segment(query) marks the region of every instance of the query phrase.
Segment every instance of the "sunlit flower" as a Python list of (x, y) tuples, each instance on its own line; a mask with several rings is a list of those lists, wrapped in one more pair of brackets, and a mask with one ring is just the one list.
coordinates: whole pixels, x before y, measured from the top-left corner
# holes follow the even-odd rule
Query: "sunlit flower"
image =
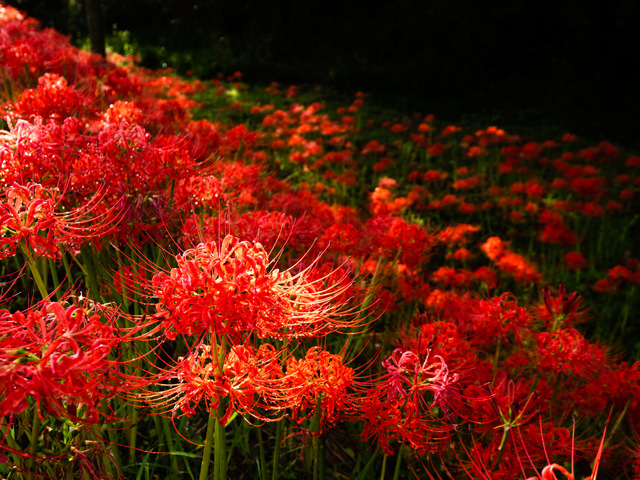
[(237, 341), (255, 332), (259, 337), (286, 337), (313, 336), (351, 326), (354, 321), (354, 311), (344, 304), (336, 301), (350, 286), (351, 280), (346, 272), (336, 278), (331, 277), (335, 283), (325, 284), (326, 275), (318, 277), (313, 276), (315, 263), (295, 274), (290, 270), (281, 271), (273, 268), (273, 262), (261, 244), (242, 241), (228, 234), (221, 243), (211, 242), (201, 244), (175, 257), (178, 267), (156, 273), (150, 285), (142, 286), (151, 289), (152, 296), (158, 299), (156, 316), (162, 323), (169, 338), (179, 335), (197, 336), (205, 332), (230, 337)]

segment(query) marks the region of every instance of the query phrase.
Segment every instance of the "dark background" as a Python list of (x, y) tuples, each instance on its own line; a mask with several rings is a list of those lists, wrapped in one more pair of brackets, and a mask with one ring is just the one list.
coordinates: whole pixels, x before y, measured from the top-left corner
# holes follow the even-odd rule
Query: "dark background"
[[(379, 6), (357, 0), (217, 0), (102, 0), (103, 22), (112, 46), (132, 49), (142, 54), (144, 65), (155, 68), (168, 64), (181, 72), (190, 70), (203, 79), (238, 70), (251, 82), (278, 81), (285, 84), (320, 84), (353, 93), (357, 90), (369, 91), (377, 102), (409, 112), (433, 113), (451, 121), (476, 113), (506, 129), (508, 125), (552, 126), (597, 140), (607, 139), (635, 149), (640, 147), (640, 97), (638, 73), (632, 73), (640, 62), (639, 39), (640, 2), (636, 0), (613, 0), (600, 5), (582, 0), (471, 1), (467, 0), (410, 0), (386, 2)], [(8, 2), (71, 37), (78, 44), (88, 34), (82, 0), (15, 0)]]

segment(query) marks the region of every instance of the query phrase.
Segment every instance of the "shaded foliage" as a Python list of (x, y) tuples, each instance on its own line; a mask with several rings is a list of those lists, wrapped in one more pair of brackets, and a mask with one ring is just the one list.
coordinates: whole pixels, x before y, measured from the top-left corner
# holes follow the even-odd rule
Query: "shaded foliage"
[[(191, 71), (204, 78), (240, 70), (254, 80), (329, 84), (342, 89), (365, 89), (395, 107), (426, 110), (452, 117), (473, 112), (501, 116), (499, 120), (540, 123), (546, 120), (584, 129), (584, 133), (635, 145), (638, 132), (634, 117), (640, 107), (628, 66), (638, 34), (632, 19), (637, 18), (639, 5), (631, 0), (616, 0), (604, 6), (571, 0), (559, 3), (548, 1), (509, 2), (502, 0), (487, 3), (436, 0), (428, 2), (413, 0), (376, 4), (333, 0), (310, 2), (287, 0), (224, 2), (212, 0), (132, 0), (124, 1), (102, 0), (107, 31), (130, 31), (129, 41), (136, 45), (145, 65), (154, 68), (170, 65), (182, 72)], [(16, 0), (10, 2), (58, 29), (76, 36), (83, 35), (86, 21), (80, 16), (75, 1), (55, 0), (58, 8), (51, 8), (48, 0)]]

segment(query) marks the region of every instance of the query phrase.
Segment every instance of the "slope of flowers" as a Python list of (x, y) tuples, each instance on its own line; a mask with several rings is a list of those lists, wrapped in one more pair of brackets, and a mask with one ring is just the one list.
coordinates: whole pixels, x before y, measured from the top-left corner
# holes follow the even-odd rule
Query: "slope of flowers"
[(398, 120), (376, 111), (362, 92), (346, 106), (329, 107), (316, 92), (273, 84), (262, 90), (245, 85), (239, 73), (209, 82), (181, 80), (168, 71), (150, 72), (114, 54), (105, 60), (69, 46), (68, 39), (7, 7), (0, 6), (0, 57), (3, 127), (0, 133), (0, 203), (2, 280), (0, 322), (0, 475), (53, 478), (184, 478), (200, 468), (200, 478), (237, 478), (382, 478), (390, 457), (407, 478), (552, 478), (554, 469), (569, 478), (634, 478), (639, 475), (640, 367), (635, 339), (640, 267), (636, 242), (640, 159), (604, 141), (592, 147), (569, 134), (555, 140), (527, 141), (493, 126), (473, 132), (423, 115)]

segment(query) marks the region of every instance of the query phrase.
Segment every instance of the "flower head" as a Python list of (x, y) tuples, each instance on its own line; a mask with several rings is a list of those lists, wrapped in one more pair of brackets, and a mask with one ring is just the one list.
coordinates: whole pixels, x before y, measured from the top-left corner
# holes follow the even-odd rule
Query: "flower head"
[(44, 188), (41, 184), (30, 183), (25, 186), (15, 184), (6, 190), (5, 201), (0, 201), (0, 259), (15, 255), (18, 246), (24, 241), (28, 253), (54, 258), (60, 256), (59, 247), (64, 244), (78, 247), (90, 239), (102, 236), (114, 229), (121, 215), (114, 207), (97, 213), (101, 198), (99, 195), (83, 206), (62, 213), (55, 211), (61, 201), (53, 190)]
[(295, 274), (290, 270), (281, 271), (272, 267), (272, 261), (261, 244), (244, 241), (228, 234), (221, 243), (213, 242), (203, 243), (175, 257), (178, 267), (157, 273), (148, 287), (157, 300), (157, 315), (166, 329), (166, 336), (173, 339), (178, 334), (190, 336), (209, 332), (231, 338), (233, 344), (253, 333), (262, 338), (275, 338), (314, 336), (354, 325), (356, 312), (349, 308), (343, 294), (352, 286), (347, 271), (337, 276), (330, 272), (318, 277), (315, 263)]
[(25, 411), (29, 405), (28, 399), (33, 398), (40, 408), (54, 415), (85, 421), (97, 421), (102, 414), (99, 409), (101, 400), (114, 396), (121, 388), (125, 388), (126, 379), (120, 371), (119, 362), (110, 358), (123, 338), (119, 335), (110, 317), (103, 318), (103, 312), (88, 304), (71, 304), (43, 301), (27, 311), (11, 313), (5, 310), (0, 311), (0, 416), (15, 414)]

